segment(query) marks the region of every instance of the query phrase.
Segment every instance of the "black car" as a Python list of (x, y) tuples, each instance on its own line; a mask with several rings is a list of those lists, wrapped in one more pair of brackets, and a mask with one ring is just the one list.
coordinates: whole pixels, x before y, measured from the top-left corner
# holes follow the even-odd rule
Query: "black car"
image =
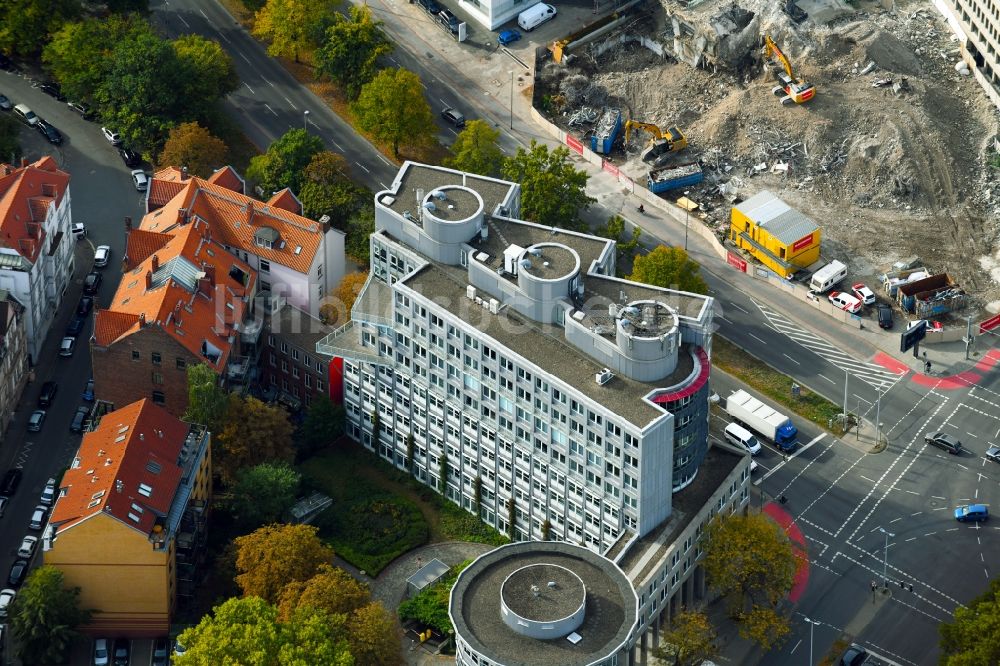
[(77, 314), (81, 316), (85, 316), (89, 314), (93, 307), (93, 303), (94, 299), (90, 297), (82, 297), (79, 302), (76, 311)]
[(879, 303), (877, 306), (877, 310), (878, 324), (880, 328), (888, 330), (893, 328), (894, 321), (893, 320), (893, 312), (890, 305), (883, 303)]
[(432, 16), (436, 16), (443, 8), (434, 0), (418, 0), (418, 2), (422, 8)]
[(151, 666), (167, 666), (169, 662), (169, 641), (165, 638), (159, 638), (154, 641), (152, 655)]
[(458, 128), (463, 128), (466, 121), (464, 115), (456, 109), (450, 107), (446, 107), (441, 112), (441, 116), (450, 124)]
[(86, 317), (75, 317), (67, 327), (65, 333), (69, 337), (78, 337), (82, 332), (86, 322)]
[(40, 118), (35, 126), (39, 131), (51, 144), (58, 145), (62, 143), (63, 137), (59, 130), (45, 120)]
[(90, 411), (88, 407), (80, 406), (77, 410), (71, 423), (70, 428), (71, 432), (80, 433), (84, 430), (84, 426)]
[(113, 655), (113, 662), (114, 666), (128, 666), (130, 658), (130, 640), (126, 638), (118, 638), (114, 640)]
[(8, 71), (12, 71), (14, 68), (14, 63), (9, 57), (4, 54), (0, 53), (0, 69)]
[(21, 585), (27, 573), (28, 567), (28, 561), (21, 559), (17, 559), (12, 566), (8, 578), (8, 584), (12, 587), (17, 587)]
[(141, 157), (136, 153), (125, 147), (119, 147), (118, 152), (125, 165), (130, 168), (138, 166), (141, 162)]
[(458, 34), (459, 21), (455, 15), (447, 9), (443, 9), (436, 15), (439, 23), (446, 28), (453, 34)]
[(0, 494), (11, 498), (20, 484), (23, 473), (21, 469), (10, 469), (4, 476), (2, 482), (0, 482)]
[(44, 82), (38, 88), (43, 92), (51, 96), (60, 101), (65, 101), (65, 97), (62, 95), (61, 90), (58, 85), (53, 82)]
[(48, 407), (52, 405), (55, 396), (58, 390), (58, 384), (53, 381), (47, 381), (42, 386), (38, 401), (38, 405), (41, 407)]
[(963, 449), (961, 442), (956, 438), (946, 433), (939, 432), (928, 433), (924, 435), (924, 440), (926, 444), (939, 448), (953, 455), (957, 455), (961, 453)]
[(857, 644), (851, 644), (842, 656), (838, 662), (838, 666), (858, 666), (864, 663), (869, 656), (865, 648)]
[(97, 293), (103, 280), (103, 275), (99, 272), (91, 272), (85, 277), (83, 285), (84, 294), (93, 295)]

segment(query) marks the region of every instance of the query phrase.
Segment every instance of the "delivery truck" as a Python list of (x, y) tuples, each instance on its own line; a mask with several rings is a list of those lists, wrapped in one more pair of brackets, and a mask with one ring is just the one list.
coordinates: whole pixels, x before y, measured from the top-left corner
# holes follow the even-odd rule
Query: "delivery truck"
[(778, 412), (744, 390), (737, 390), (726, 399), (726, 412), (737, 421), (760, 435), (773, 442), (784, 452), (790, 452), (794, 450), (796, 444), (797, 430), (788, 417)]

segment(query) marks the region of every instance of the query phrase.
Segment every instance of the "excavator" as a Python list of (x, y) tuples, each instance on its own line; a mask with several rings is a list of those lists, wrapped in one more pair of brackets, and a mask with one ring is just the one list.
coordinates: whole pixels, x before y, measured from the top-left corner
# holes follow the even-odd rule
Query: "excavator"
[[(765, 34), (764, 41), (764, 61), (771, 64), (780, 84), (772, 89), (772, 93), (781, 97), (781, 103), (786, 106), (792, 103), (801, 104), (813, 98), (816, 92), (815, 86), (795, 77), (789, 60), (769, 36)], [(775, 66), (774, 59), (780, 64), (780, 68)]]
[(688, 145), (685, 135), (676, 127), (669, 128), (665, 131), (653, 124), (629, 119), (625, 122), (624, 141), (627, 146), (632, 132), (636, 129), (644, 130), (653, 135), (648, 146), (641, 155), (641, 159), (646, 162), (651, 162), (664, 153), (681, 151)]

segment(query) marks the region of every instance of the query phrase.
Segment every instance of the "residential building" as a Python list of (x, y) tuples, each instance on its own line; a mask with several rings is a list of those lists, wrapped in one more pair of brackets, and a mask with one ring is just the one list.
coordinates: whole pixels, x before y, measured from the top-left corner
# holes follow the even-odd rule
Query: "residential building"
[(289, 304), (276, 301), (273, 310), (265, 315), (267, 342), (261, 357), (261, 386), (274, 392), (276, 399), (294, 409), (298, 407), (308, 407), (317, 396), (330, 397), (330, 357), (316, 353), (316, 344), (333, 331), (333, 327), (323, 324), (320, 320)]
[(72, 219), (69, 174), (59, 169), (54, 158), (46, 156), (31, 164), (22, 159), (19, 168), (0, 163), (0, 288), (10, 293), (25, 309), (24, 319), (28, 343), (29, 363), (35, 364), (51, 324), (59, 308), (74, 271), (74, 241), (71, 231)]
[(958, 37), (962, 59), (968, 66), (975, 79), (982, 87), (993, 104), (1000, 107), (1000, 5), (994, 0), (934, 0), (934, 4), (945, 17), (951, 29)]
[(746, 251), (781, 278), (789, 278), (798, 271), (809, 267), (820, 260), (821, 229), (813, 220), (788, 205), (769, 191), (765, 190), (731, 208), (730, 240), (738, 247)]
[(180, 219), (207, 221), (215, 241), (259, 273), (259, 291), (276, 294), (292, 305), (317, 318), (323, 299), (340, 283), (345, 271), (344, 234), (326, 222), (317, 222), (301, 216), (301, 205), (289, 189), (280, 190), (265, 202), (247, 196), (243, 179), (230, 166), (220, 170), (207, 179), (190, 176), (182, 169), (170, 167), (157, 172), (150, 181), (146, 199), (146, 213), (140, 225), (141, 230), (160, 233), (172, 233)]
[(0, 289), (0, 441), (5, 440), (6, 431), (19, 402), (29, 375), (28, 348), (25, 321), (25, 309), (7, 292)]
[(186, 424), (146, 398), (105, 414), (96, 428), (84, 435), (78, 452), (61, 481), (58, 495), (43, 540), (43, 563), (60, 569), (68, 586), (81, 588), (80, 605), (95, 612), (85, 631), (94, 635), (141, 637), (164, 635), (169, 631), (179, 595), (191, 595), (193, 570), (205, 542), (207, 513), (211, 498), (211, 468), (210, 435), (205, 426)]
[(240, 379), (246, 371), (240, 354), (244, 329), (250, 328), (251, 335), (259, 336), (259, 323), (253, 322), (257, 279), (256, 271), (215, 242), (211, 227), (204, 218), (177, 213), (169, 232), (126, 228), (127, 236), (122, 279), (108, 309), (97, 310), (91, 346), (96, 397), (119, 407), (144, 396), (179, 418), (185, 412), (188, 398), (186, 368), (199, 362), (211, 366), (220, 376), (220, 382)]
[(495, 30), (505, 23), (516, 20), (520, 13), (533, 6), (542, 0), (459, 0), (459, 6), (475, 20), (489, 30)]

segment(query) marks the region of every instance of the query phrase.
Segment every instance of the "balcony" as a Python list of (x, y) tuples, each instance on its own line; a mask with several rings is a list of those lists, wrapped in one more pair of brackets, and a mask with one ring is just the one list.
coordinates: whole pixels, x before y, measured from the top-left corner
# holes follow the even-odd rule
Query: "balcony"
[(379, 365), (392, 365), (392, 359), (381, 357), (361, 345), (354, 322), (351, 321), (328, 335), (318, 342), (316, 346), (316, 353), (336, 357), (340, 357), (351, 360)]

